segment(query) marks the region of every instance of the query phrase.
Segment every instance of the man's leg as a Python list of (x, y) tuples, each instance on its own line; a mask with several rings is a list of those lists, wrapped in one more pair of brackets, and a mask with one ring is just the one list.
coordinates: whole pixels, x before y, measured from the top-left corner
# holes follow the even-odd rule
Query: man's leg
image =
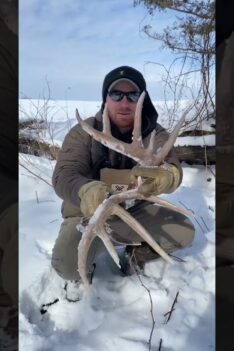
[[(78, 245), (81, 239), (82, 235), (77, 229), (76, 226), (81, 222), (81, 217), (71, 217), (65, 219), (61, 225), (60, 231), (55, 243), (52, 254), (52, 265), (55, 270), (58, 274), (61, 277), (65, 280), (74, 281), (81, 279), (78, 272)], [(92, 270), (92, 266), (95, 262), (97, 257), (104, 249), (104, 245), (99, 238), (95, 238), (90, 248), (88, 256), (87, 265), (87, 274)]]

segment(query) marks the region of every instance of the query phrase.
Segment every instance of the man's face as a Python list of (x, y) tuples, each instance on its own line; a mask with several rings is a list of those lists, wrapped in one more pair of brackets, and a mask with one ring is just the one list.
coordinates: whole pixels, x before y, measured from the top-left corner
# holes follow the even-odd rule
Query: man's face
[[(110, 119), (118, 128), (122, 133), (126, 132), (132, 129), (134, 124), (134, 119), (137, 102), (132, 102), (128, 101), (126, 95), (119, 101), (113, 101), (108, 94), (106, 100), (107, 105), (108, 113)], [(137, 92), (136, 87), (130, 82), (125, 81), (121, 81), (116, 84), (112, 90), (116, 91), (127, 92)]]

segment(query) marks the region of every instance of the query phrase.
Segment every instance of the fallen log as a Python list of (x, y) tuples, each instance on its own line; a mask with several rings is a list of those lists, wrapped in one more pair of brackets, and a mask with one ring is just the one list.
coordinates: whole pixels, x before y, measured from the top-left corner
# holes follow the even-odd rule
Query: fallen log
[(215, 146), (207, 146), (205, 151), (205, 147), (199, 146), (178, 146), (174, 148), (174, 149), (178, 157), (181, 162), (183, 161), (188, 163), (191, 164), (206, 164), (206, 157), (207, 159), (207, 163), (210, 164), (214, 164), (216, 161), (216, 157)]

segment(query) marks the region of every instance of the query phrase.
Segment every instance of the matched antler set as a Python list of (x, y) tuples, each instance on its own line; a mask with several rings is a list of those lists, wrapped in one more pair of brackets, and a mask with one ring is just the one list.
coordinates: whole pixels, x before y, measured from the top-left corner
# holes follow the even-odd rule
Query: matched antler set
[[(119, 258), (110, 237), (106, 224), (107, 219), (112, 215), (118, 216), (127, 224), (146, 242), (161, 256), (168, 262), (173, 262), (169, 256), (158, 244), (138, 221), (134, 218), (123, 208), (119, 204), (127, 200), (145, 200), (181, 213), (187, 215), (193, 215), (192, 212), (182, 209), (154, 195), (146, 197), (139, 193), (138, 190), (141, 180), (138, 178), (138, 186), (134, 189), (115, 194), (106, 199), (100, 204), (91, 218), (83, 233), (82, 238), (78, 247), (78, 270), (81, 278), (86, 288), (90, 286), (86, 271), (87, 258), (90, 247), (96, 236), (100, 238), (111, 256), (120, 269)], [(163, 164), (166, 157), (174, 144), (181, 127), (184, 122), (187, 110), (183, 115), (170, 135), (167, 141), (159, 151), (154, 151), (155, 129), (151, 134), (148, 146), (144, 148), (141, 132), (141, 114), (143, 103), (145, 96), (145, 92), (142, 92), (137, 104), (135, 115), (133, 133), (133, 140), (131, 144), (125, 143), (115, 138), (111, 134), (110, 122), (106, 104), (103, 114), (103, 131), (101, 132), (96, 130), (81, 119), (76, 108), (76, 117), (82, 128), (92, 137), (97, 141), (110, 148), (135, 160), (140, 166), (157, 167)]]

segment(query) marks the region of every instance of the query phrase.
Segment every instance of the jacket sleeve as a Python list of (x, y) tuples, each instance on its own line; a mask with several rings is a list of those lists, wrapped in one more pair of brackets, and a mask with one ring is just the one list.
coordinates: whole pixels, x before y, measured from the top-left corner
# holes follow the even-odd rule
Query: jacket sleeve
[(60, 151), (59, 152), (56, 165), (53, 174), (52, 179), (52, 183), (55, 191), (58, 196), (63, 199), (71, 203), (76, 206), (79, 206), (78, 192), (81, 186), (86, 183), (93, 180), (91, 174), (91, 154), (90, 150), (91, 140), (90, 136), (78, 125), (76, 125), (69, 131), (65, 138)]
[[(169, 133), (159, 124), (158, 123), (156, 127), (155, 146), (155, 150), (156, 150), (162, 147), (168, 139), (169, 137)], [(172, 148), (172, 149), (167, 156), (165, 160), (167, 163), (175, 165), (179, 171), (180, 175), (180, 179), (178, 185), (178, 187), (181, 183), (183, 178), (183, 173), (181, 165), (179, 160), (175, 152), (174, 148)]]

